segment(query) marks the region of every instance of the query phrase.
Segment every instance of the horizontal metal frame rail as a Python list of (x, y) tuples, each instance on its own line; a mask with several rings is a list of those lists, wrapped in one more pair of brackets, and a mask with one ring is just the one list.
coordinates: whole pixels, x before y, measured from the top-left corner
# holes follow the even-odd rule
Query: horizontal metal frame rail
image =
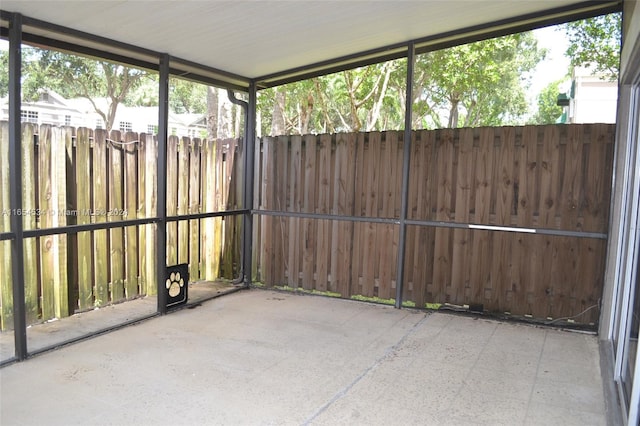
[(358, 216), (354, 216), (334, 214), (307, 213), (301, 212), (289, 212), (269, 210), (261, 210), (254, 210), (251, 212), (255, 215), (260, 215), (282, 217), (291, 217), (312, 219), (325, 220), (333, 220), (355, 222), (375, 223), (392, 224), (399, 224), (401, 220), (394, 218), (382, 218)]
[[(23, 233), (24, 238), (30, 238), (50, 235), (69, 234), (76, 234), (80, 232), (103, 230), (158, 223), (159, 219), (156, 217), (108, 222), (94, 223), (79, 225), (69, 225), (61, 227), (24, 230)], [(167, 216), (166, 222), (176, 222), (184, 220), (193, 220), (217, 217), (236, 216), (246, 214), (250, 210), (231, 210), (229, 211), (220, 211), (204, 213), (171, 216)], [(5, 240), (13, 240), (15, 237), (13, 233), (0, 233), (0, 241)]]
[(203, 219), (214, 217), (218, 217), (233, 216), (243, 215), (251, 211), (247, 209), (239, 209), (237, 210), (219, 211), (207, 213), (201, 213), (171, 216), (167, 216), (166, 221), (169, 222), (175, 222), (184, 220)]
[[(453, 222), (405, 219), (404, 221), (406, 225), (446, 228), (466, 229), (505, 232), (511, 232), (529, 234), (536, 234), (584, 238), (607, 239), (608, 234), (591, 232), (579, 231), (561, 230), (545, 228), (527, 228), (515, 226), (493, 225)], [(269, 210), (253, 210), (252, 213), (256, 215), (260, 215), (282, 217), (291, 217), (324, 220), (330, 220), (356, 222), (371, 223), (378, 223), (400, 225), (401, 221), (400, 218), (383, 218), (360, 216), (295, 212), (289, 212)]]

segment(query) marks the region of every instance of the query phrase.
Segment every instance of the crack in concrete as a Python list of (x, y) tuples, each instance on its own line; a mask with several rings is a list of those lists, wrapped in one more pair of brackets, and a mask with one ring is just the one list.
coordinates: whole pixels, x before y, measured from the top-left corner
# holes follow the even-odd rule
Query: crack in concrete
[(410, 328), (394, 345), (389, 348), (367, 368), (350, 383), (338, 392), (326, 403), (302, 423), (304, 426), (309, 425), (318, 417), (336, 402), (346, 396), (350, 390), (374, 369), (394, 354), (409, 336), (415, 332), (426, 320), (431, 315), (427, 313)]

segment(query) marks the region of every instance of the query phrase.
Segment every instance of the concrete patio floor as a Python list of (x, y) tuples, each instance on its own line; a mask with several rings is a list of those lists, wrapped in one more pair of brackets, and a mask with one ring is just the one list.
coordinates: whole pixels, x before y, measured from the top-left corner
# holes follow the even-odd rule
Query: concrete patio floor
[[(75, 314), (60, 320), (49, 321), (27, 327), (27, 347), (30, 352), (36, 352), (60, 345), (65, 342), (80, 339), (84, 336), (132, 322), (154, 315), (157, 311), (157, 296), (147, 296), (121, 303), (110, 304), (100, 308)], [(226, 293), (238, 290), (238, 287), (229, 282), (213, 281), (203, 281), (189, 284), (188, 304), (197, 304)], [(13, 331), (0, 332), (0, 361), (10, 360), (15, 354), (15, 344)]]
[(196, 308), (182, 310), (50, 352), (0, 369), (0, 425), (273, 425), (278, 424), (361, 425), (501, 425), (602, 425), (607, 423), (596, 336), (445, 313), (430, 313), (344, 300), (268, 291), (258, 289), (238, 292), (205, 302)]

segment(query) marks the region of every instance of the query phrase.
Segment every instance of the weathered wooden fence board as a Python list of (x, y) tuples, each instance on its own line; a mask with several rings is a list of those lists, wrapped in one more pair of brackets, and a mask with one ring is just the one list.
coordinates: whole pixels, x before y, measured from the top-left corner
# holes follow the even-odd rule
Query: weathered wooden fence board
[[(40, 192), (39, 199), (41, 224), (41, 228), (54, 228), (66, 225), (67, 198), (66, 189), (66, 157), (65, 134), (64, 128), (46, 126), (42, 126), (39, 133), (45, 137), (40, 138), (39, 169), (40, 185), (45, 187)], [(42, 282), (41, 296), (42, 300), (42, 315), (44, 320), (67, 316), (69, 312), (68, 299), (67, 256), (67, 235), (49, 235), (40, 238)]]
[[(36, 195), (36, 171), (37, 167), (36, 158), (36, 126), (32, 124), (23, 124), (22, 129), (22, 159), (23, 190), (22, 193), (24, 210), (31, 213), (23, 215), (23, 225), (25, 230), (36, 229), (38, 225), (39, 215), (32, 212), (37, 212)], [(37, 270), (38, 256), (37, 242), (35, 238), (28, 238), (23, 241), (24, 262), (25, 300), (26, 320), (29, 324), (37, 321), (40, 315), (39, 298), (39, 286)]]
[[(167, 201), (166, 212), (167, 216), (176, 216), (178, 212), (178, 178), (179, 174), (178, 167), (178, 137), (173, 135), (168, 137), (167, 150), (167, 162), (166, 166), (167, 178)], [(166, 259), (167, 265), (173, 265), (177, 264), (178, 252), (178, 226), (177, 222), (168, 222), (166, 225)]]
[[(108, 143), (108, 162), (110, 166), (108, 172), (108, 202), (107, 221), (112, 222), (123, 220), (124, 202), (123, 195), (124, 191), (123, 160), (123, 145), (119, 142), (122, 140), (120, 131), (111, 131)], [(109, 264), (110, 300), (115, 302), (125, 299), (124, 276), (124, 234), (122, 228), (112, 228), (109, 232)]]
[[(93, 189), (92, 210), (90, 213), (92, 219), (92, 223), (103, 223), (107, 221), (107, 193), (108, 189), (107, 172), (108, 168), (107, 155), (107, 132), (101, 128), (94, 131), (94, 138), (92, 180)], [(109, 268), (108, 235), (108, 230), (98, 230), (93, 232), (94, 285), (94, 302), (96, 306), (100, 306), (109, 302), (109, 287), (108, 272)]]
[[(302, 212), (303, 188), (304, 190), (302, 155), (302, 140), (300, 136), (291, 136), (291, 144), (289, 170), (289, 177), (290, 211), (295, 212)], [(288, 251), (287, 284), (293, 288), (298, 288), (300, 282), (301, 260), (300, 254), (302, 254), (300, 218), (292, 218), (289, 222), (288, 243), (289, 250)]]
[[(11, 226), (11, 214), (9, 177), (10, 173), (9, 148), (9, 131), (7, 122), (0, 122), (0, 207), (2, 214), (0, 217), (0, 232), (10, 232)], [(4, 329), (9, 329), (13, 327), (13, 317), (12, 276), (12, 262), (10, 241), (0, 241), (0, 279), (2, 280), (0, 288), (0, 326)]]
[[(91, 214), (87, 214), (91, 209), (91, 141), (93, 137), (93, 131), (86, 128), (79, 128), (77, 132), (76, 145), (75, 177), (76, 191), (76, 206), (77, 212), (76, 221), (77, 225), (85, 225), (90, 223)], [(93, 293), (92, 242), (92, 232), (79, 232), (76, 237), (77, 245), (77, 257), (78, 301), (78, 309), (83, 310), (91, 309), (94, 305)]]
[[(157, 199), (157, 178), (158, 146), (157, 138), (150, 134), (140, 134), (140, 143), (144, 148), (144, 160), (141, 165), (144, 169), (144, 197), (141, 193), (141, 199), (144, 199), (144, 218), (156, 216), (158, 210)], [(156, 240), (157, 224), (151, 224), (146, 226), (142, 226), (144, 238), (144, 244), (140, 249), (142, 257), (139, 264), (144, 265), (144, 294), (153, 295), (157, 294), (156, 247)]]
[[(123, 219), (130, 220), (137, 218), (138, 198), (138, 190), (139, 186), (136, 167), (138, 162), (137, 153), (137, 146), (139, 146), (139, 139), (137, 134), (130, 132), (126, 132), (124, 139), (124, 183), (124, 212)], [(133, 298), (140, 294), (139, 281), (139, 274), (138, 253), (139, 249), (138, 238), (138, 229), (134, 226), (125, 227), (124, 243), (125, 259), (125, 297), (129, 299)]]
[[(178, 142), (178, 161), (177, 190), (177, 198), (176, 202), (178, 215), (184, 215), (188, 214), (189, 191), (188, 185), (189, 181), (189, 153), (188, 148), (189, 138), (181, 137)], [(176, 264), (188, 263), (188, 253), (189, 221), (183, 220), (177, 223), (177, 255)]]
[[(201, 180), (200, 170), (201, 166), (200, 154), (202, 141), (198, 138), (191, 140), (188, 146), (189, 152), (189, 185), (188, 214), (197, 214), (202, 212), (200, 184)], [(200, 264), (200, 221), (196, 219), (189, 221), (189, 274), (192, 281), (200, 280), (202, 278)]]

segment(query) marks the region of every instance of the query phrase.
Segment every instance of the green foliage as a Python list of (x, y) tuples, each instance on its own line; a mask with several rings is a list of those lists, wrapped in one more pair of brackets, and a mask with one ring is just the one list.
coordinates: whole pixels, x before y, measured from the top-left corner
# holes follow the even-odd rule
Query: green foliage
[(284, 120), (287, 134), (294, 134), (382, 130), (401, 128), (403, 121), (403, 106), (402, 95), (397, 91), (405, 89), (394, 82), (403, 79), (406, 72), (406, 60), (399, 60), (359, 68), (289, 84), (282, 87), (263, 90), (259, 92), (258, 109), (261, 113), (261, 134), (271, 134), (272, 124), (271, 112), (275, 107), (276, 92), (285, 90)]
[[(412, 124), (414, 128), (468, 127), (521, 124), (528, 111), (525, 93), (532, 71), (547, 53), (538, 47), (535, 37), (529, 32), (501, 37), (418, 55), (415, 66)], [(271, 134), (275, 124), (284, 125), (284, 132), (291, 134), (402, 129), (404, 125), (406, 58), (368, 66), (289, 84), (280, 88), (259, 91), (258, 99), (261, 134)], [(89, 99), (110, 129), (118, 104), (157, 106), (157, 75), (122, 65), (49, 50), (23, 47), (23, 99), (36, 101), (42, 88), (51, 88), (67, 98), (82, 97)], [(620, 13), (568, 23), (564, 27), (571, 43), (567, 52), (574, 65), (592, 65), (595, 71), (603, 71), (613, 78), (617, 76), (620, 40)], [(172, 77), (170, 84), (170, 110), (179, 113), (207, 113), (207, 86)], [(536, 121), (549, 122), (556, 113), (554, 88), (548, 87), (539, 97)], [(8, 73), (3, 71), (0, 75), (0, 96), (5, 96), (8, 88)], [(8, 54), (4, 50), (0, 54), (0, 68), (8, 70)], [(108, 108), (96, 103), (97, 98), (107, 98)], [(276, 92), (279, 96), (282, 111), (276, 109)], [(278, 122), (273, 124), (274, 111)]]
[[(495, 126), (521, 123), (528, 109), (526, 90), (530, 74), (547, 52), (537, 47), (537, 42), (532, 33), (522, 33), (441, 50), (420, 55), (416, 57), (413, 102), (413, 128), (430, 128), (476, 126)], [(286, 92), (283, 111), (287, 134), (388, 130), (396, 130), (404, 127), (406, 58), (368, 66), (290, 84), (278, 89)], [(276, 89), (260, 91), (258, 107), (261, 112), (261, 134), (271, 134), (272, 125), (270, 112), (274, 110)]]
[[(106, 129), (110, 130), (119, 104), (124, 103), (129, 94), (141, 86), (148, 73), (145, 71), (106, 61), (102, 61), (56, 51), (26, 47), (22, 49), (23, 55), (23, 81), (22, 85), (23, 99), (27, 101), (33, 101), (38, 100), (41, 89), (52, 89), (66, 98), (83, 97), (90, 100), (95, 110), (104, 120)], [(107, 98), (106, 108), (95, 101), (100, 98)]]
[(617, 79), (619, 70), (621, 37), (621, 12), (568, 23), (564, 27), (569, 43), (566, 54), (570, 58), (572, 66), (590, 68), (596, 73), (604, 73), (606, 77), (611, 80)]
[[(177, 78), (171, 78), (169, 88), (169, 106), (170, 110), (176, 113), (193, 113), (204, 114), (207, 110), (207, 86), (203, 84), (193, 82)], [(157, 93), (157, 82), (155, 85)]]
[(158, 106), (158, 78), (156, 73), (149, 73), (142, 79), (141, 84), (131, 91), (124, 100), (123, 104), (130, 107), (141, 106), (149, 107), (150, 106)]
[(9, 70), (8, 57), (8, 51), (0, 51), (0, 98), (4, 97), (8, 95), (8, 86), (9, 88), (8, 81)]
[(558, 118), (563, 114), (563, 107), (557, 105), (557, 98), (560, 91), (560, 86), (563, 82), (563, 80), (558, 80), (547, 85), (539, 94), (537, 100), (537, 105), (538, 109), (536, 113), (530, 121), (529, 124), (536, 124), (540, 125), (556, 123)]
[(477, 42), (419, 55), (416, 62), (416, 83), (414, 125), (421, 128), (496, 126), (517, 123), (527, 113), (526, 88), (529, 83), (527, 76), (545, 56), (546, 50), (537, 48), (537, 41), (531, 32), (526, 32)]

